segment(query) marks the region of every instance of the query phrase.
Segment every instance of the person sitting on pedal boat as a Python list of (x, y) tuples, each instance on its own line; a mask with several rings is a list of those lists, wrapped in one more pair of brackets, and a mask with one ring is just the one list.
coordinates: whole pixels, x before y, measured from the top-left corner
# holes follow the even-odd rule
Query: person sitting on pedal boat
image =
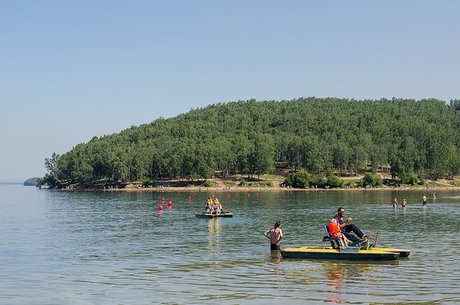
[[(355, 242), (365, 238), (366, 237), (364, 233), (354, 224), (351, 223), (351, 217), (344, 221), (344, 216), (345, 210), (343, 207), (339, 207), (337, 211), (337, 215), (334, 218), (336, 219), (341, 231), (349, 241)], [(354, 234), (351, 233), (353, 232)]]
[(342, 233), (337, 221), (335, 218), (332, 218), (327, 226), (328, 231), (332, 239), (338, 239), (342, 241), (343, 246), (348, 246), (349, 241), (350, 242), (343, 233)]

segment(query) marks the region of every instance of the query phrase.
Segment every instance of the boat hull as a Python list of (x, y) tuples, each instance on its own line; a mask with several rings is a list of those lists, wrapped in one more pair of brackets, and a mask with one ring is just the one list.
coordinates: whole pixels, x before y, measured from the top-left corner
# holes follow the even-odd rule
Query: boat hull
[(229, 212), (224, 212), (219, 214), (213, 213), (196, 213), (195, 216), (199, 218), (207, 218), (224, 217), (233, 217), (233, 214)]
[(377, 247), (373, 249), (375, 249), (387, 252), (395, 252), (400, 254), (400, 258), (407, 257), (410, 255), (411, 250), (406, 249), (392, 248), (383, 248)]
[(326, 259), (363, 261), (397, 260), (401, 255), (397, 252), (387, 252), (380, 249), (361, 250), (357, 249), (341, 249), (343, 250), (328, 248), (320, 248), (300, 247), (298, 248), (286, 248), (281, 250), (281, 254), (283, 258), (312, 259)]
[[(400, 258), (408, 257), (410, 254), (411, 250), (407, 249), (393, 248), (387, 248), (373, 247), (372, 249), (381, 251), (386, 252), (394, 252), (399, 253), (400, 257), (399, 255)], [(332, 247), (327, 247), (324, 249), (332, 249)]]

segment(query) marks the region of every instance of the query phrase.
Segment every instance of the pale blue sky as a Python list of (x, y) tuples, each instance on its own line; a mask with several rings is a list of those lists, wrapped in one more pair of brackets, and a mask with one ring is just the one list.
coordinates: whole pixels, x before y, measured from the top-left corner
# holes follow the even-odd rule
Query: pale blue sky
[(431, 97), (447, 100), (460, 97), (460, 25), (458, 21), (460, 1), (246, 1), (152, 1), (70, 1), (0, 0), (0, 161), (0, 181), (22, 181), (30, 177), (45, 175), (44, 160), (54, 152), (61, 154), (93, 137), (118, 132), (131, 126), (150, 122), (160, 117), (166, 118), (214, 103), (249, 99), (278, 100), (312, 96), (378, 99), (382, 97), (420, 98)]

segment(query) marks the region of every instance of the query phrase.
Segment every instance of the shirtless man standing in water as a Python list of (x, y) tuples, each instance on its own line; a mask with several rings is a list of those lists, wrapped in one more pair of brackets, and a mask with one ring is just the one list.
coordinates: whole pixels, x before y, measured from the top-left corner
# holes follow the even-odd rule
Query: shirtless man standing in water
[(280, 221), (276, 221), (274, 225), (274, 228), (268, 230), (264, 232), (264, 234), (270, 241), (270, 249), (273, 250), (280, 250), (280, 243), (283, 236), (281, 225)]

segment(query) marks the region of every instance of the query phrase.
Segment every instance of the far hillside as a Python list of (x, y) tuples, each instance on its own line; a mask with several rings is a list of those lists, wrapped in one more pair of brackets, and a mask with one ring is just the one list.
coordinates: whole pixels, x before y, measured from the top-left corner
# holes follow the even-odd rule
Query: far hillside
[(37, 186), (38, 182), (40, 178), (38, 177), (32, 177), (34, 178), (30, 178), (26, 180), (23, 184), (25, 186)]
[(452, 178), (460, 172), (460, 100), (447, 102), (435, 99), (409, 100), (402, 99), (356, 100), (311, 97), (285, 101), (242, 101), (212, 105), (202, 109), (196, 109), (169, 119), (158, 119), (149, 124), (133, 127), (116, 134), (95, 137), (87, 143), (79, 144), (63, 155), (53, 154), (45, 163), (49, 173), (39, 182), (54, 187), (74, 186), (83, 187), (106, 183), (140, 181), (147, 184), (168, 179), (193, 181), (235, 175), (240, 175), (253, 179), (275, 171), (286, 175), (300, 171), (315, 176), (353, 176), (365, 173), (388, 172), (392, 179), (404, 183), (420, 183), (423, 179)]

